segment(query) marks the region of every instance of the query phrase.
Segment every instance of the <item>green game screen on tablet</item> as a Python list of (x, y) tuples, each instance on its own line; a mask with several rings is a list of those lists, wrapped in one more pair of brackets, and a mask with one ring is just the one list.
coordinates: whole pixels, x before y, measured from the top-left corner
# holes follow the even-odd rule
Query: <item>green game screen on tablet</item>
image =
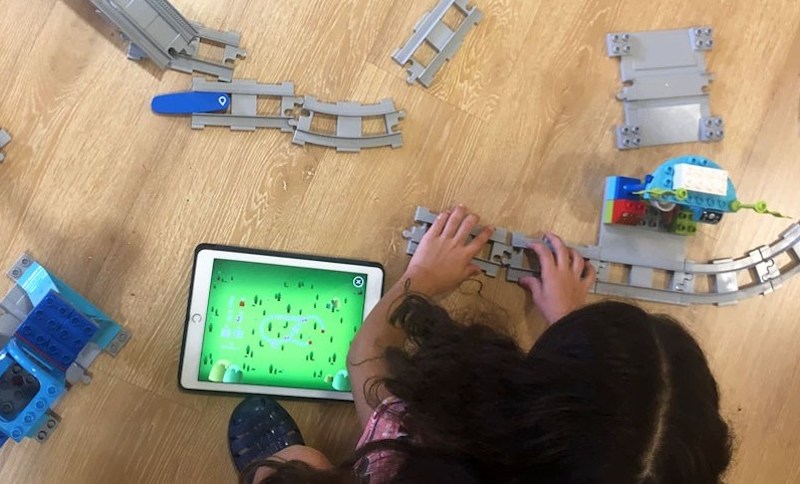
[(198, 381), (246, 384), (347, 392), (351, 390), (346, 368), (346, 359), (349, 347), (364, 318), (366, 275), (309, 268), (281, 266), (250, 262), (216, 259), (214, 263), (201, 351)]

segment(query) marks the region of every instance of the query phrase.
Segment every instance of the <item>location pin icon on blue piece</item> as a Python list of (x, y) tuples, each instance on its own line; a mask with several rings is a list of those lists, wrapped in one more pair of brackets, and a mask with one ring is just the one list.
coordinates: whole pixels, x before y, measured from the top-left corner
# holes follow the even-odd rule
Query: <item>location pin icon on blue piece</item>
[(231, 101), (230, 97), (227, 93), (213, 92), (193, 92), (184, 92), (164, 94), (154, 97), (151, 103), (151, 107), (152, 111), (158, 114), (177, 115), (183, 115), (197, 113), (210, 113), (224, 111), (228, 110)]

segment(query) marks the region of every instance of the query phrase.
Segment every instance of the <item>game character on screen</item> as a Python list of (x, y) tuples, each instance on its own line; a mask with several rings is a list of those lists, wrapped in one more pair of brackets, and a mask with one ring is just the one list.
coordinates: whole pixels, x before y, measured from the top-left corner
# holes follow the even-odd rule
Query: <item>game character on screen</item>
[[(394, 285), (371, 312), (352, 345), (348, 360), (357, 413), (364, 432), (352, 457), (335, 467), (320, 452), (305, 446), (293, 420), (269, 397), (247, 400), (233, 413), (231, 445), (242, 483), (367, 482), (518, 483), (718, 483), (731, 460), (731, 434), (720, 413), (718, 388), (702, 351), (691, 335), (669, 316), (650, 314), (630, 304), (609, 301), (583, 305), (596, 270), (554, 235), (547, 235), (552, 250), (539, 242), (531, 246), (541, 262), (541, 279), (525, 278), (520, 281), (549, 326), (531, 348), (522, 348), (490, 318), (458, 322), (432, 300), (453, 290), (480, 270), (471, 262), (493, 232), (487, 227), (471, 241), (468, 236), (479, 220), (461, 205), (441, 214), (424, 237), (402, 278)], [(237, 446), (249, 439), (251, 451), (258, 444), (267, 451), (235, 453)], [(281, 429), (280, 438), (269, 438), (269, 429)]]

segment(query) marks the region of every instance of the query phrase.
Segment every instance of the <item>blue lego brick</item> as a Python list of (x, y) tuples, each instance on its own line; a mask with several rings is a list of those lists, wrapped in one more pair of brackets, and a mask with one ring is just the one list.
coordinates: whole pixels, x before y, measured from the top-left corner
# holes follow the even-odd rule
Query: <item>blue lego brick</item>
[(0, 448), (2, 448), (2, 447), (8, 439), (8, 436), (0, 432)]
[[(65, 380), (63, 374), (56, 373), (42, 365), (13, 338), (4, 348), (0, 349), (0, 381), (7, 381), (0, 384), (0, 391), (11, 385), (13, 392), (0, 392), (0, 398), (4, 399), (0, 404), (0, 433), (18, 442), (27, 436), (33, 436), (45, 417), (48, 409), (52, 407), (66, 390)], [(3, 404), (6, 404), (7, 412), (3, 413)]]
[(14, 361), (4, 372), (0, 373), (0, 418), (6, 421), (10, 421), (18, 417), (39, 391), (41, 387), (39, 381), (30, 373)]
[[(729, 178), (726, 196), (703, 194), (689, 191), (686, 200), (679, 200), (672, 195), (665, 195), (660, 198), (661, 201), (675, 203), (697, 212), (705, 210), (720, 212), (731, 212), (731, 203), (737, 199), (735, 186)], [(689, 164), (711, 168), (722, 169), (718, 164), (701, 156), (684, 156), (669, 160), (657, 168), (655, 172), (651, 175), (652, 179), (647, 184), (647, 190), (673, 190), (673, 178), (675, 171), (674, 166), (680, 164)], [(647, 194), (644, 198), (651, 199)]]
[(28, 295), (34, 305), (38, 304), (51, 290), (56, 291), (75, 308), (74, 309), (95, 322), (99, 328), (92, 341), (102, 349), (107, 348), (120, 332), (121, 328), (112, 318), (91, 303), (68, 285), (52, 274), (37, 262), (33, 263), (18, 280), (18, 283)]
[(31, 312), (26, 319), (19, 327), (15, 335), (42, 358), (62, 371), (66, 370), (98, 330), (98, 326), (77, 311), (57, 293), (51, 290)]
[(641, 196), (632, 194), (635, 191), (644, 190), (645, 186), (639, 179), (619, 176), (608, 176), (606, 181), (604, 197), (604, 201), (622, 200), (641, 201)]

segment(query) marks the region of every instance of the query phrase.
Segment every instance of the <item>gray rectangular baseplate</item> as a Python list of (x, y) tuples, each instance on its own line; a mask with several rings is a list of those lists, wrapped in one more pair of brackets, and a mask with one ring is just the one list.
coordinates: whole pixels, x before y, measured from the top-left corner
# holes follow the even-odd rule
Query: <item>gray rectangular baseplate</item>
[[(5, 130), (1, 128), (0, 129), (0, 149), (1, 149), (8, 144), (11, 140), (12, 139), (9, 133)], [(0, 163), (4, 162), (5, 157), (1, 152), (0, 155)]]
[[(591, 291), (598, 294), (678, 305), (703, 304), (728, 305), (751, 296), (768, 294), (780, 287), (785, 280), (800, 273), (800, 224), (794, 222), (775, 243), (750, 251), (745, 257), (718, 259), (702, 264), (684, 258), (685, 238), (666, 233), (660, 227), (644, 226), (601, 225), (600, 240), (597, 246), (572, 245), (583, 257), (591, 262), (597, 270), (597, 280)], [(502, 268), (506, 268), (506, 281), (516, 281), (525, 276), (539, 276), (540, 269), (536, 256), (526, 249), (533, 240), (521, 233), (513, 232), (509, 241), (507, 229), (498, 229), (489, 243), (490, 258), (473, 260), (489, 277), (496, 277)], [(437, 215), (424, 207), (417, 207), (414, 218), (416, 224), (403, 232), (403, 237), (408, 239), (407, 254), (413, 254)], [(780, 267), (778, 258), (785, 254), (790, 262)], [(698, 287), (696, 280), (706, 278), (708, 288)], [(658, 280), (656, 273), (664, 275), (663, 280)], [(611, 269), (615, 266), (619, 270), (617, 274)], [(739, 284), (744, 280), (751, 281), (745, 284)], [(475, 228), (473, 235), (481, 229)]]
[[(398, 130), (398, 124), (405, 115), (402, 111), (397, 110), (392, 100), (387, 99), (375, 104), (362, 104), (350, 102), (324, 103), (311, 96), (305, 96), (302, 100), (302, 113), (298, 119), (288, 121), (295, 129), (293, 143), (300, 145), (311, 144), (335, 148), (340, 152), (358, 152), (362, 149), (390, 146), (396, 148), (403, 146), (402, 135)], [(336, 128), (334, 133), (327, 133), (312, 131), (313, 116), (318, 115), (336, 116)], [(382, 134), (376, 134), (364, 135), (363, 130), (363, 122), (365, 117), (383, 117), (386, 132)]]
[(621, 81), (626, 85), (616, 97), (624, 103), (625, 124), (616, 128), (616, 143), (618, 149), (633, 149), (645, 146), (702, 141), (719, 141), (724, 138), (724, 123), (722, 119), (711, 114), (706, 89), (713, 78), (706, 70), (704, 53), (713, 47), (713, 30), (709, 27), (692, 27), (694, 28), (630, 33), (622, 32), (606, 34), (607, 55), (620, 58)]
[[(462, 44), (468, 32), (479, 23), (483, 15), (476, 7), (468, 9), (468, 0), (440, 0), (433, 10), (424, 14), (413, 30), (413, 34), (406, 44), (394, 53), (392, 57), (400, 66), (407, 66), (409, 84), (419, 81), (424, 87), (430, 87), (434, 77), (444, 64), (453, 57)], [(414, 56), (420, 47), (426, 43), (436, 52), (434, 56), (425, 66)], [(453, 30), (443, 21), (446, 14), (451, 8), (455, 8), (463, 17), (461, 23)]]
[[(237, 80), (230, 82), (221, 82), (209, 81), (195, 76), (192, 83), (192, 92), (212, 92), (227, 93), (231, 95), (230, 110), (226, 113), (208, 113), (192, 115), (192, 128), (201, 129), (207, 126), (225, 126), (237, 131), (254, 131), (258, 128), (272, 128), (279, 129), (284, 132), (291, 132), (293, 128), (289, 123), (295, 105), (302, 102), (302, 98), (295, 96), (295, 87), (293, 83), (287, 82), (280, 84), (260, 84), (253, 80)], [(257, 110), (258, 97), (279, 97), (281, 102), (280, 112), (272, 115), (258, 115)]]
[[(232, 32), (221, 32), (208, 29), (200, 24), (188, 21), (168, 0), (91, 0), (100, 13), (116, 26), (130, 42), (128, 58), (137, 60), (147, 57), (162, 69), (168, 68), (189, 73), (198, 72), (215, 76), (224, 81), (231, 81), (233, 73), (232, 62), (238, 57), (245, 58), (246, 52), (239, 48), (240, 40), (239, 34)], [(222, 61), (213, 61), (197, 57), (200, 42), (210, 43), (224, 48)]]

